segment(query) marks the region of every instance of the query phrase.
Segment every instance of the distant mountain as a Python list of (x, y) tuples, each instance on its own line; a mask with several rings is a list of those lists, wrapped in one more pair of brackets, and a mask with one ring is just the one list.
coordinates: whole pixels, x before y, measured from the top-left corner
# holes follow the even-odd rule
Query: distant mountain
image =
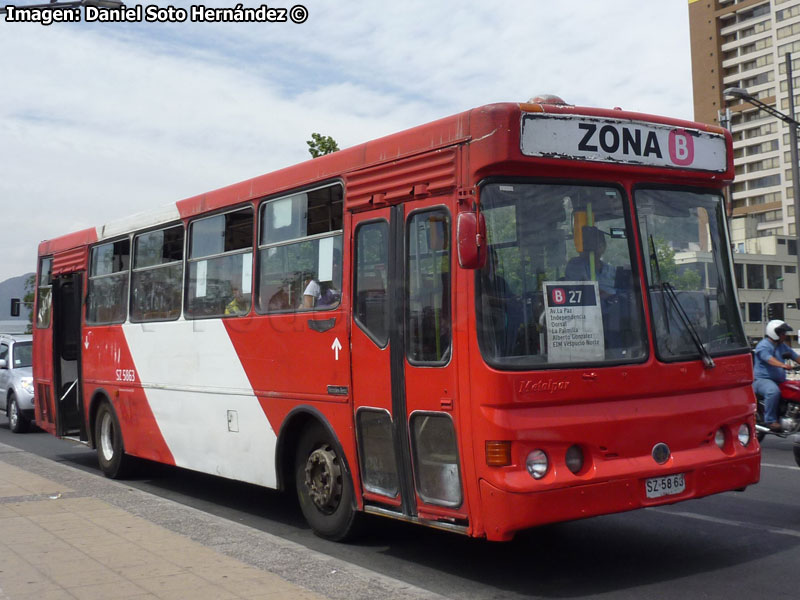
[(19, 317), (11, 317), (10, 312), (10, 302), (12, 298), (16, 298), (23, 299), (26, 293), (25, 286), (26, 280), (34, 273), (29, 273), (0, 282), (0, 323), (6, 327), (0, 327), (0, 332), (4, 329), (9, 330), (16, 330), (20, 327), (24, 330), (27, 323), (28, 313), (24, 305), (21, 308)]

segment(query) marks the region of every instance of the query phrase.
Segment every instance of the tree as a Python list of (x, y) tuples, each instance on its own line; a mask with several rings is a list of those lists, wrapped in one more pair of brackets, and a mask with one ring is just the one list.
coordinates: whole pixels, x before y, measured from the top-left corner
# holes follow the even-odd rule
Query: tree
[(32, 323), (34, 300), (34, 296), (35, 280), (36, 276), (32, 274), (28, 278), (25, 283), (25, 295), (23, 298), (23, 303), (28, 311), (28, 324), (26, 329), (26, 333), (32, 333)]
[(318, 133), (311, 133), (312, 140), (305, 141), (309, 147), (309, 153), (315, 158), (338, 151), (339, 149), (338, 145), (334, 139), (330, 136), (324, 136)]
[(675, 260), (676, 251), (662, 238), (654, 238), (655, 253), (655, 257), (650, 256), (651, 266), (653, 269), (653, 281), (658, 280), (658, 283), (665, 282), (671, 283), (676, 290), (700, 290), (702, 287), (702, 277), (698, 272), (690, 268), (680, 269)]

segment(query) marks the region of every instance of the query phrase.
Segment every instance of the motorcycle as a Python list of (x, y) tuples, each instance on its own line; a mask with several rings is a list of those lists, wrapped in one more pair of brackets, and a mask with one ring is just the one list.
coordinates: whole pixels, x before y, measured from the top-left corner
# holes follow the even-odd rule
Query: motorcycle
[[(763, 420), (764, 410), (764, 399), (757, 394), (756, 436), (760, 443), (768, 435), (773, 435), (782, 438), (791, 438), (793, 442), (793, 452), (796, 463), (800, 467), (800, 380), (788, 379), (778, 385), (781, 393), (778, 410), (778, 420), (781, 426), (781, 430), (771, 430)], [(793, 368), (795, 372), (800, 371), (800, 365), (795, 364)], [(793, 358), (788, 354), (784, 359)]]

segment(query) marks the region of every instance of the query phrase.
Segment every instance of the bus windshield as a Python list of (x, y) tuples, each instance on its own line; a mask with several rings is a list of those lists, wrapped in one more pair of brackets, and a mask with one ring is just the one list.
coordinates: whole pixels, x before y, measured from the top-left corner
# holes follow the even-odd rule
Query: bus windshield
[(724, 228), (724, 208), (722, 197), (717, 194), (676, 190), (638, 189), (634, 196), (645, 260), (647, 281), (655, 331), (656, 353), (661, 360), (683, 360), (692, 359), (703, 353), (716, 354), (741, 350), (747, 347), (735, 297)]
[(489, 254), (485, 267), (477, 274), (479, 339), (483, 355), (489, 364), (501, 368), (521, 369), (547, 366), (640, 361), (646, 357), (646, 342), (640, 286), (632, 271), (633, 241), (621, 189), (616, 187), (522, 183), (493, 183), (482, 186), (481, 205), (486, 220)]

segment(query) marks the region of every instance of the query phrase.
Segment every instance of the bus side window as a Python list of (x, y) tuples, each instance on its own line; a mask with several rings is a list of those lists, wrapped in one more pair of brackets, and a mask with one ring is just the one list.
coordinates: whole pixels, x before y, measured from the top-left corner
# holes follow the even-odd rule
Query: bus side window
[(341, 184), (334, 184), (267, 201), (260, 207), (260, 234), (258, 256), (258, 292), (257, 311), (262, 314), (306, 310), (324, 310), (338, 307), (341, 298), (342, 274), (342, 244), (343, 192)]
[(47, 328), (50, 326), (52, 291), (51, 273), (53, 257), (48, 257), (40, 259), (40, 265), (39, 269), (36, 311), (36, 324), (37, 328)]
[(128, 285), (128, 273), (130, 254), (130, 242), (128, 238), (93, 247), (91, 252), (86, 321), (92, 324), (103, 324), (122, 323), (127, 319)]
[(182, 226), (177, 226), (138, 235), (134, 239), (134, 254), (131, 287), (130, 317), (132, 322), (174, 320), (180, 316), (182, 295), (184, 230)]
[(354, 289), (355, 318), (360, 327), (369, 335), (378, 346), (385, 347), (388, 341), (388, 283), (387, 279), (388, 267), (388, 223), (384, 220), (360, 224), (355, 235), (356, 262)]
[(186, 298), (186, 318), (204, 318), (245, 315), (250, 311), (252, 278), (253, 212), (250, 207), (199, 219), (191, 223)]

